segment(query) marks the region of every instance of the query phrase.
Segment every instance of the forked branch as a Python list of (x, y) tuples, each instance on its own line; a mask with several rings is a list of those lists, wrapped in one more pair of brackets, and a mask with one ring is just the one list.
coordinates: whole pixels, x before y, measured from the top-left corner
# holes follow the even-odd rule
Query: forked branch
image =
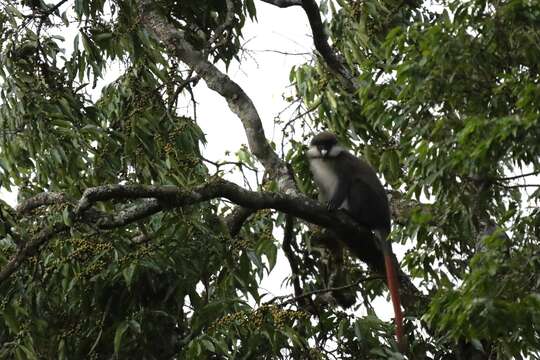
[[(71, 200), (59, 193), (43, 193), (27, 200), (18, 207), (19, 212), (29, 215), (40, 206), (66, 204), (73, 208), (70, 225), (59, 222), (44, 229), (33, 238), (27, 240), (25, 244), (0, 271), (0, 283), (7, 279), (25, 259), (35, 254), (37, 250), (55, 236), (71, 227), (86, 224), (104, 230), (122, 227), (162, 211), (183, 207), (218, 198), (223, 198), (252, 211), (263, 209), (274, 209), (328, 229), (342, 238), (352, 239), (365, 242), (365, 246), (362, 254), (358, 254), (359, 258), (366, 263), (376, 272), (380, 273), (383, 268), (381, 262), (382, 254), (376, 246), (372, 233), (367, 229), (360, 226), (343, 211), (330, 212), (318, 202), (302, 195), (298, 196), (281, 193), (249, 191), (231, 182), (221, 179), (216, 180), (190, 189), (184, 189), (174, 186), (128, 185), (105, 185), (87, 189), (79, 200)], [(404, 298), (410, 299), (410, 303), (404, 306), (416, 307), (421, 299), (420, 293), (405, 275), (401, 281), (409, 284), (404, 288), (410, 294), (405, 294)], [(97, 202), (113, 201), (118, 207), (109, 213), (102, 212), (93, 207)]]

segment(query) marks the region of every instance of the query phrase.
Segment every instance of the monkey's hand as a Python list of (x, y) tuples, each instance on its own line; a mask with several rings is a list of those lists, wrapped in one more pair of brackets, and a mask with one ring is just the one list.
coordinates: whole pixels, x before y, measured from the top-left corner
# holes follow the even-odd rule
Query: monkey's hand
[(340, 208), (341, 202), (336, 201), (340, 199), (332, 198), (327, 204), (327, 209), (330, 211), (334, 211)]
[(340, 181), (337, 186), (335, 191), (331, 196), (327, 204), (327, 209), (330, 211), (334, 211), (341, 208), (346, 199), (349, 192), (350, 187), (348, 182), (344, 181)]

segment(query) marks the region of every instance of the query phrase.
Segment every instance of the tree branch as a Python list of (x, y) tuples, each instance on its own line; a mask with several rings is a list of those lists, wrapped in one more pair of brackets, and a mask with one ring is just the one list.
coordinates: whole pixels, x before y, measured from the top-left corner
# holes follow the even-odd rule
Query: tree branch
[(349, 70), (344, 66), (343, 62), (335, 51), (329, 46), (328, 39), (322, 20), (319, 8), (315, 0), (302, 0), (302, 6), (308, 18), (313, 36), (315, 48), (321, 55), (330, 69), (339, 76), (340, 80), (347, 89), (352, 92), (356, 90), (358, 86), (355, 81)]
[(362, 278), (354, 282), (343, 286), (335, 287), (330, 287), (311, 291), (299, 294), (295, 294), (294, 298), (289, 295), (276, 297), (265, 303), (267, 304), (271, 304), (279, 300), (288, 299), (279, 303), (280, 306), (285, 306), (283, 305), (294, 303), (300, 300), (303, 300), (310, 297), (314, 295), (318, 295), (322, 294), (346, 290), (352, 288), (358, 287), (361, 283), (370, 281), (375, 280), (385, 280), (385, 276), (372, 276), (368, 277)]
[[(88, 224), (101, 229), (111, 229), (122, 227), (161, 211), (195, 204), (217, 198), (225, 198), (245, 208), (241, 218), (259, 209), (274, 209), (328, 229), (345, 242), (363, 242), (362, 251), (354, 254), (378, 274), (385, 274), (382, 254), (376, 243), (374, 236), (368, 229), (360, 226), (345, 211), (336, 211), (330, 212), (318, 202), (303, 195), (298, 196), (280, 193), (248, 191), (233, 183), (222, 179), (216, 180), (190, 189), (182, 189), (175, 186), (131, 185), (105, 185), (87, 189), (78, 201), (68, 201), (76, 205), (72, 217), (73, 224)], [(0, 272), (0, 283), (11, 275), (22, 262), (55, 235), (70, 228), (62, 223), (57, 223), (41, 232), (15, 255)], [(28, 199), (17, 208), (27, 210), (38, 206), (56, 204), (62, 199), (67, 203), (67, 198), (56, 193), (44, 193)], [(402, 274), (401, 281), (404, 291), (404, 306), (413, 308), (418, 306), (418, 302), (422, 302), (422, 296), (406, 275)], [(124, 200), (136, 202), (132, 205), (119, 210), (115, 209), (110, 215), (97, 210), (92, 206), (98, 202), (113, 200), (117, 202)]]
[(225, 198), (244, 207), (257, 210), (270, 208), (299, 217), (309, 222), (328, 228), (344, 228), (360, 235), (372, 238), (370, 231), (361, 227), (351, 218), (342, 211), (330, 213), (318, 202), (303, 196), (292, 196), (280, 193), (248, 191), (233, 183), (222, 179), (218, 179), (211, 182), (189, 189), (182, 189), (175, 186), (131, 185), (105, 185), (87, 189), (77, 204), (74, 212), (75, 216), (84, 217), (85, 212), (96, 203), (102, 201), (117, 200), (150, 199), (140, 204), (136, 204), (123, 211), (118, 212), (114, 217), (118, 223), (123, 222), (120, 226), (124, 225), (129, 221), (134, 221), (133, 214), (141, 215), (141, 211), (152, 213), (166, 209), (186, 206), (217, 198)]
[(522, 184), (510, 185), (506, 185), (501, 183), (497, 183), (494, 185), (507, 189), (519, 188), (536, 187), (540, 187), (540, 184)]
[(302, 0), (260, 0), (262, 1), (269, 4), (282, 8), (285, 8), (293, 6), (301, 6), (302, 4)]
[(312, 32), (315, 47), (324, 60), (330, 70), (337, 75), (342, 83), (349, 91), (354, 92), (359, 87), (355, 79), (348, 68), (344, 64), (340, 57), (329, 44), (329, 40), (324, 27), (319, 8), (315, 0), (261, 0), (261, 1), (283, 8), (294, 6), (302, 6), (307, 16)]
[(55, 224), (42, 230), (29, 242), (22, 247), (8, 262), (0, 271), (0, 284), (12, 275), (25, 260), (35, 254), (39, 250), (40, 246), (47, 242), (56, 235), (69, 229), (69, 227), (63, 223), (55, 223)]
[(97, 211), (94, 210), (94, 216), (85, 218), (85, 223), (94, 223), (98, 228), (105, 229), (112, 229), (125, 226), (134, 222), (144, 219), (165, 209), (159, 200), (151, 199), (152, 200), (147, 200), (140, 203), (119, 211), (113, 215), (104, 214), (99, 217), (94, 221), (90, 221), (96, 218)]
[(540, 174), (540, 171), (533, 171), (526, 173), (521, 173), (523, 174), (513, 176), (503, 177), (496, 179), (499, 181), (504, 181), (513, 180), (525, 177), (533, 176), (538, 175)]
[(17, 214), (21, 215), (25, 215), (29, 214), (38, 207), (56, 204), (65, 204), (68, 200), (64, 193), (49, 192), (39, 194), (21, 203), (16, 209)]
[(292, 179), (288, 174), (286, 165), (273, 150), (266, 138), (260, 117), (252, 101), (238, 84), (232, 80), (209, 61), (205, 57), (202, 52), (198, 51), (185, 39), (184, 32), (167, 21), (160, 11), (156, 2), (148, 0), (139, 0), (139, 12), (142, 25), (154, 36), (166, 46), (170, 53), (178, 57), (204, 79), (208, 87), (218, 93), (225, 98), (230, 108), (240, 119), (244, 127), (250, 150), (263, 165), (272, 178), (276, 180), (280, 190), (290, 194), (299, 194)]
[(238, 206), (233, 209), (233, 211), (225, 218), (225, 222), (229, 230), (231, 237), (236, 236), (240, 232), (241, 228), (244, 223), (256, 210), (244, 207)]
[(292, 247), (292, 243), (295, 239), (294, 238), (294, 217), (287, 215), (285, 219), (284, 236), (283, 241), (282, 248), (291, 268), (292, 276), (292, 280), (294, 293), (297, 298), (302, 292), (302, 288), (300, 282), (300, 276), (301, 276), (297, 259), (297, 257), (294, 253)]

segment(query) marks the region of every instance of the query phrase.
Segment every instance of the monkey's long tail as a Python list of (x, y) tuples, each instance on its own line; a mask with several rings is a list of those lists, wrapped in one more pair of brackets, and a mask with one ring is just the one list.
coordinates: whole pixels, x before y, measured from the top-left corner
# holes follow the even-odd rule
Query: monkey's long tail
[(394, 310), (395, 318), (396, 337), (399, 350), (403, 353), (405, 351), (406, 345), (404, 341), (403, 330), (403, 317), (399, 293), (399, 283), (397, 277), (397, 272), (395, 268), (391, 251), (385, 251), (384, 256), (386, 274), (387, 280), (387, 284), (389, 289)]

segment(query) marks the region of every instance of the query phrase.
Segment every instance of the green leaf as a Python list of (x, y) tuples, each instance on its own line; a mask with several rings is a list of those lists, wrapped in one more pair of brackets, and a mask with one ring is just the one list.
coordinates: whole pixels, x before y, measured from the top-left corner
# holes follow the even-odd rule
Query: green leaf
[(97, 41), (102, 41), (110, 39), (114, 36), (113, 35), (112, 33), (104, 32), (106, 33), (101, 33), (94, 36), (94, 39)]
[(256, 8), (253, 0), (246, 0), (245, 3), (246, 9), (247, 7), (248, 14), (252, 20), (256, 18)]
[(268, 260), (269, 264), (269, 271), (271, 271), (274, 267), (276, 265), (278, 253), (278, 249), (273, 242), (268, 241), (268, 246), (266, 252), (265, 250), (265, 254)]
[(130, 325), (128, 321), (122, 321), (116, 328), (114, 339), (114, 352), (117, 356), (119, 353), (122, 340), (122, 339), (126, 331)]
[(380, 164), (381, 170), (385, 175), (389, 182), (395, 182), (399, 180), (401, 176), (400, 160), (399, 155), (395, 150), (391, 149), (384, 152), (381, 158), (381, 162)]
[(141, 334), (142, 330), (141, 326), (138, 321), (133, 320), (129, 320), (129, 327), (137, 334)]
[(337, 106), (337, 101), (335, 95), (331, 92), (333, 91), (327, 91), (325, 94), (327, 99), (329, 103), (332, 108), (333, 109), (337, 109), (338, 105)]
[(12, 307), (7, 307), (2, 313), (5, 324), (8, 326), (12, 333), (18, 333), (19, 329), (19, 323), (18, 323), (14, 313)]
[(211, 352), (215, 352), (216, 349), (215, 348), (214, 344), (210, 341), (206, 339), (202, 339), (200, 340), (204, 348)]
[(134, 264), (130, 264), (127, 268), (122, 271), (122, 274), (126, 283), (126, 284), (129, 288), (132, 284), (134, 275), (136, 270), (138, 266), (137, 264), (133, 263)]
[(65, 339), (61, 339), (58, 344), (58, 358), (61, 359), (67, 359), (66, 352), (66, 343)]
[(65, 207), (62, 213), (62, 216), (64, 224), (69, 227), (73, 226), (73, 221), (71, 211), (69, 207)]
[(474, 348), (482, 352), (484, 352), (484, 348), (481, 342), (477, 339), (471, 339), (470, 341)]

